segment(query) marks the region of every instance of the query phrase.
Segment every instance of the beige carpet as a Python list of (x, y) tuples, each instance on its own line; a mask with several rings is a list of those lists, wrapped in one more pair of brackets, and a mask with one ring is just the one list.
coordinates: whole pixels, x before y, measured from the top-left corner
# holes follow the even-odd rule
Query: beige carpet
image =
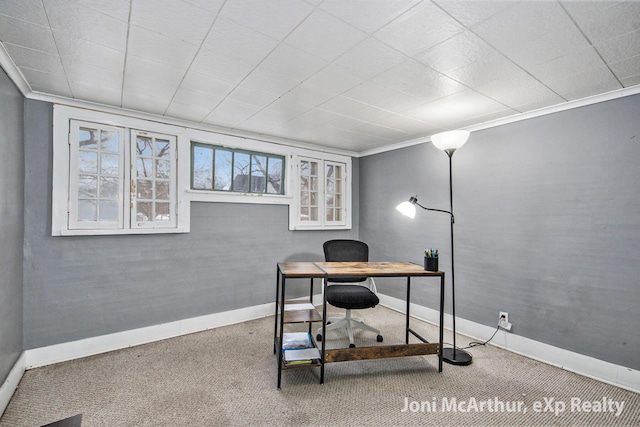
[[(301, 368), (283, 372), (282, 389), (276, 390), (276, 358), (273, 352), (273, 316), (83, 359), (27, 371), (0, 421), (0, 427), (40, 426), (82, 413), (82, 426), (329, 426), (457, 425), (468, 426), (532, 426), (543, 425), (640, 426), (640, 395), (556, 368), (489, 346), (472, 348), (473, 364), (464, 368), (445, 364), (443, 373), (437, 373), (437, 356), (425, 356), (327, 364), (324, 385), (319, 385), (319, 368)], [(357, 313), (369, 323), (382, 329), (386, 344), (403, 342), (404, 316), (382, 307)], [(436, 341), (437, 327), (413, 320), (412, 327), (422, 335)], [(358, 332), (355, 339), (359, 345), (376, 345), (374, 334)], [(328, 345), (335, 347), (348, 344), (336, 330), (328, 334)], [(458, 345), (467, 345), (467, 337), (458, 337)]]

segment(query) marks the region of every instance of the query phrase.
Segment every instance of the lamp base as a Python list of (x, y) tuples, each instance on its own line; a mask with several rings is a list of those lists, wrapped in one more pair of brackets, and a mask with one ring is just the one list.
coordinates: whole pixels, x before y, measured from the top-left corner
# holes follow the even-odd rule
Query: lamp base
[(453, 365), (464, 366), (472, 364), (472, 355), (464, 350), (451, 348), (443, 348), (443, 361)]

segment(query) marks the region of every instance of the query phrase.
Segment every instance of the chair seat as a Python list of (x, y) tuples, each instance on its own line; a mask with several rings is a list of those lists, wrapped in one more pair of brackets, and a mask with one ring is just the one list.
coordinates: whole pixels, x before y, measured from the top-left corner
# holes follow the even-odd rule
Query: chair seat
[(328, 303), (338, 308), (351, 309), (363, 309), (375, 307), (379, 302), (379, 298), (370, 290), (363, 286), (357, 285), (336, 284), (328, 286), (326, 292), (326, 299)]

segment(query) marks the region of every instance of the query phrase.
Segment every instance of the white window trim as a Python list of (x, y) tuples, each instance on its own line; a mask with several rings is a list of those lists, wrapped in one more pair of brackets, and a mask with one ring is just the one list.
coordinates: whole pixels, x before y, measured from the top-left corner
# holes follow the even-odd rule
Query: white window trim
[[(351, 178), (352, 164), (352, 157), (328, 153), (324, 153), (307, 150), (297, 150), (297, 152), (293, 157), (291, 164), (293, 169), (291, 176), (293, 183), (291, 186), (293, 193), (293, 201), (290, 205), (289, 214), (289, 230), (346, 230), (352, 228), (352, 182)], [(298, 167), (301, 158), (320, 161), (320, 167), (322, 171), (320, 178), (320, 192), (321, 208), (319, 214), (321, 219), (316, 222), (301, 221), (299, 217), (300, 211), (300, 178)], [(325, 219), (325, 208), (324, 210), (325, 196), (324, 189), (326, 182), (324, 167), (325, 162), (342, 163), (345, 165), (344, 177), (344, 223), (340, 224), (333, 222), (327, 223)]]
[(275, 194), (239, 193), (210, 190), (196, 190), (190, 188), (190, 178), (187, 192), (189, 200), (203, 202), (246, 203), (271, 204), (283, 204), (290, 205), (292, 201), (292, 160), (293, 152), (291, 147), (255, 140), (193, 129), (187, 129), (186, 134), (190, 147), (191, 141), (210, 145), (227, 147), (233, 149), (240, 149), (278, 155), (285, 157), (285, 175), (283, 183), (285, 187), (285, 194)]
[[(54, 105), (53, 126), (52, 229), (52, 236), (97, 235), (186, 233), (190, 231), (190, 204), (186, 196), (186, 191), (189, 187), (190, 175), (189, 166), (189, 140), (185, 138), (185, 128), (126, 116), (56, 104)], [(127, 133), (131, 129), (140, 129), (152, 132), (176, 136), (178, 155), (176, 183), (177, 189), (177, 201), (176, 205), (177, 225), (173, 228), (128, 228), (108, 229), (104, 228), (94, 229), (70, 229), (68, 224), (70, 165), (70, 150), (69, 137), (71, 120), (85, 121), (117, 127), (125, 128)]]
[[(162, 118), (158, 116), (158, 121), (110, 112), (61, 104), (55, 104), (53, 118), (52, 236), (186, 233), (190, 231), (190, 201), (205, 202), (272, 204), (289, 206), (289, 230), (343, 230), (352, 228), (352, 157), (347, 154), (341, 154), (273, 142), (257, 140), (248, 137), (231, 135), (161, 122)], [(107, 229), (69, 229), (68, 224), (70, 165), (70, 149), (69, 142), (70, 120), (84, 121), (124, 128), (127, 136), (131, 129), (135, 129), (176, 136), (178, 157), (177, 166), (177, 228), (139, 228)], [(191, 189), (191, 141), (208, 144), (285, 156), (285, 195), (269, 194), (234, 193)], [(307, 224), (299, 221), (297, 214), (299, 210), (299, 177), (297, 173), (298, 157), (305, 157), (321, 160), (345, 164), (345, 177), (344, 224), (324, 224), (324, 220), (318, 224)]]

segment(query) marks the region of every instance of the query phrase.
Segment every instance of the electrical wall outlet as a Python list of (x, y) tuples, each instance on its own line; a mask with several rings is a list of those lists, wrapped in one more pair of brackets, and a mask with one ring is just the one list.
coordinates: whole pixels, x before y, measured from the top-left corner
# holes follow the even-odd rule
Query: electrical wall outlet
[(510, 331), (512, 327), (512, 323), (509, 323), (508, 313), (506, 312), (500, 312), (499, 315), (499, 321), (498, 326), (503, 329)]

